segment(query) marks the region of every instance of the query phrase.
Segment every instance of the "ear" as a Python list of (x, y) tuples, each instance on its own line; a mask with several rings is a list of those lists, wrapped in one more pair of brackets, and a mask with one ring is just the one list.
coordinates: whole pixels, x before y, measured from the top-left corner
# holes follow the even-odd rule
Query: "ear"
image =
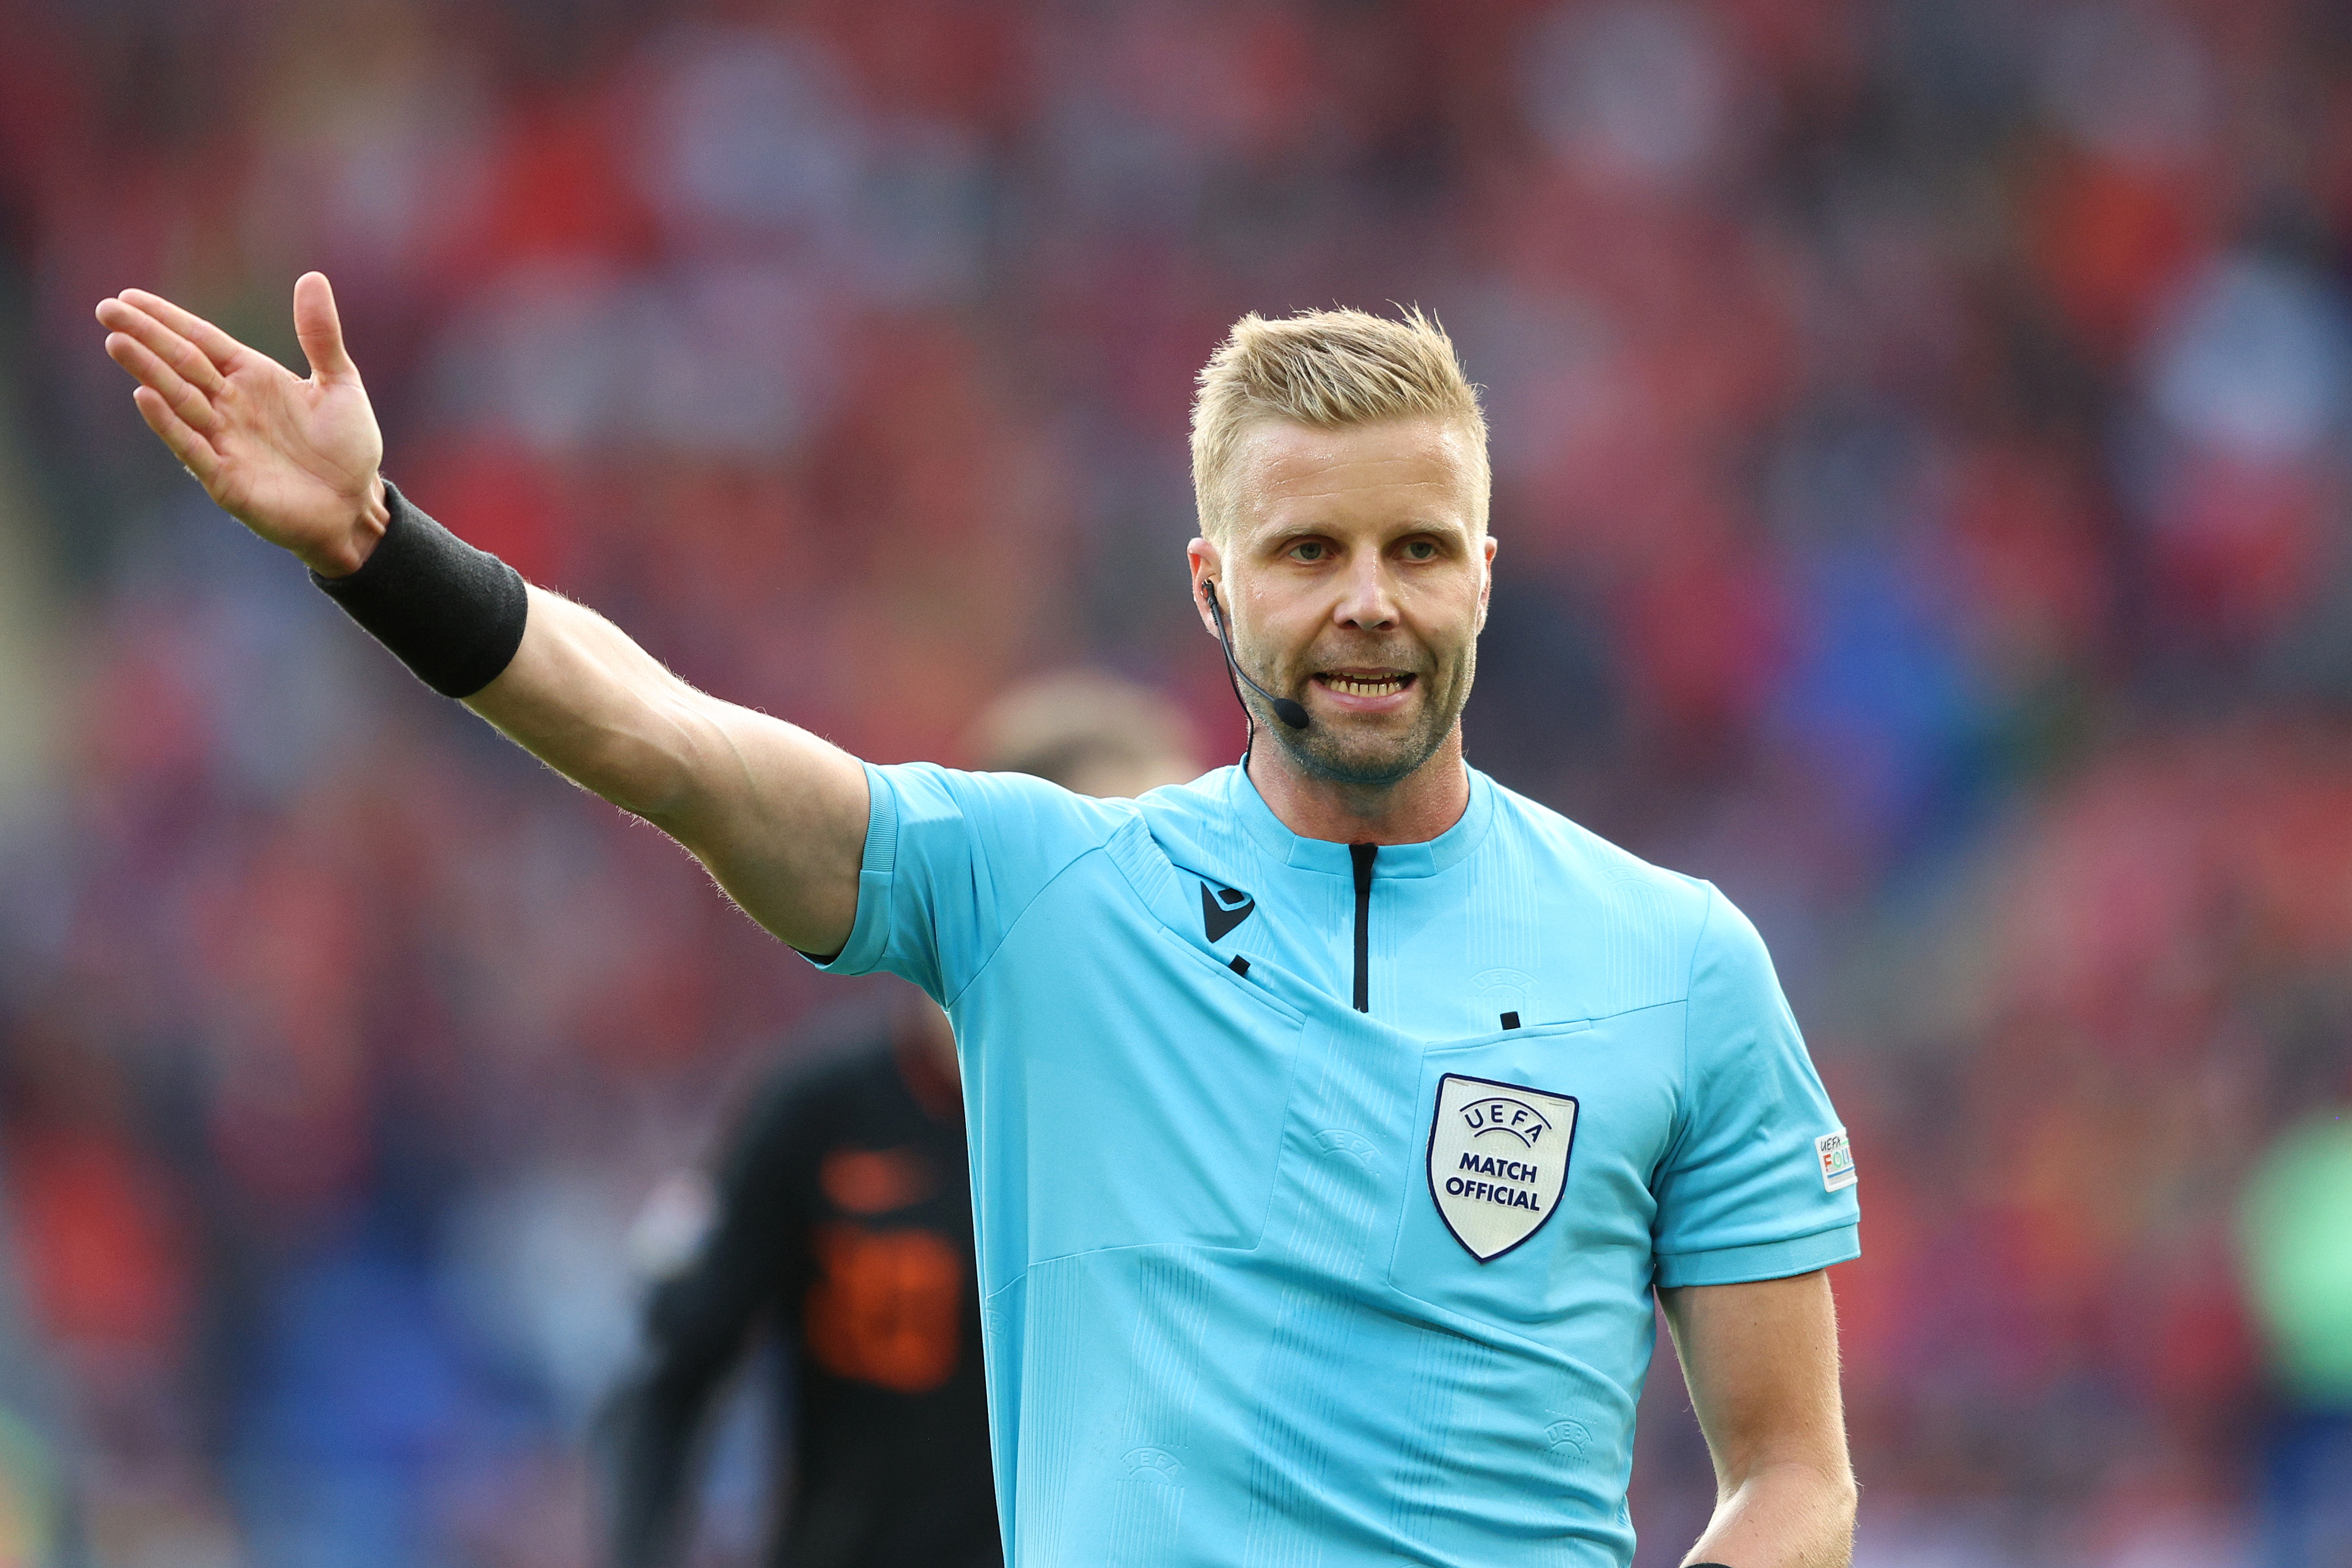
[(1492, 564), (1498, 547), (1498, 541), (1489, 533), (1483, 542), (1483, 556), (1479, 594), (1476, 629), (1482, 633), (1486, 623), (1493, 579)]
[(1217, 629), (1208, 609), (1208, 584), (1221, 580), (1223, 575), (1222, 557), (1218, 545), (1203, 537), (1196, 537), (1189, 543), (1187, 551), (1193, 606), (1197, 616), (1202, 626), (1213, 637)]

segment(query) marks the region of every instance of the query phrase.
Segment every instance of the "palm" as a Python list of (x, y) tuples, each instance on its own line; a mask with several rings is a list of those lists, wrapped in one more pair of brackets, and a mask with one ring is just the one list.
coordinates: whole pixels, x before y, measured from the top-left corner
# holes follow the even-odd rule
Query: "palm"
[(211, 400), (220, 421), (208, 435), (220, 464), (205, 487), (218, 504), (265, 538), (285, 545), (331, 531), (347, 519), (352, 500), (364, 492), (375, 477), (382, 456), (382, 439), (364, 389), (357, 381), (325, 384), (296, 376), (266, 354), (245, 349), (226, 373), (224, 389)]
[(346, 560), (362, 515), (380, 500), (376, 485), (383, 442), (363, 386), (344, 348), (331, 291), (315, 272), (297, 283), (295, 321), (314, 374), (305, 379), (161, 297), (133, 290), (98, 307), (110, 354), (140, 382), (133, 396), (143, 417), (218, 504), (259, 535), (319, 566)]

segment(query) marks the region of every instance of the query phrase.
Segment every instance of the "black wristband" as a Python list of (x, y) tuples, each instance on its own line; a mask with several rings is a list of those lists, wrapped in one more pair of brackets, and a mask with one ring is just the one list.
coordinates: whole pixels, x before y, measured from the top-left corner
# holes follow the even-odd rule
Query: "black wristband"
[(390, 517), (384, 533), (359, 571), (333, 579), (311, 574), (312, 581), (427, 685), (444, 696), (460, 699), (475, 694), (504, 670), (520, 645), (528, 614), (528, 587), (520, 574), (497, 557), (466, 543), (411, 504), (386, 480), (384, 489)]

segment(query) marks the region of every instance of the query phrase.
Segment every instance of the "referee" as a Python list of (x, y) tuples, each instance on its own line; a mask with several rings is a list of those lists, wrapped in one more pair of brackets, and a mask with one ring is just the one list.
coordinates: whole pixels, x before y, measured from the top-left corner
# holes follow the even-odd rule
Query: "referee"
[(1626, 1564), (1634, 1547), (1626, 1499), (1635, 1402), (1652, 1359), (1654, 1292), (1665, 1311), (1717, 1472), (1718, 1505), (1690, 1559), (1750, 1568), (1847, 1563), (1856, 1498), (1843, 1438), (1828, 1266), (1858, 1255), (1854, 1165), (1753, 927), (1709, 885), (1651, 867), (1466, 766), (1461, 729), (1494, 563), (1485, 418), (1447, 339), (1429, 321), (1335, 311), (1240, 321), (1201, 374), (1192, 437), (1200, 535), (1188, 546), (1196, 613), (1221, 642), (1255, 731), (1242, 763), (1134, 801), (1093, 801), (1034, 779), (861, 763), (802, 729), (693, 690), (594, 613), (541, 589), (439, 529), (380, 478), (381, 437), (320, 274), (294, 289), (307, 381), (155, 295), (131, 290), (97, 308), (144, 418), (226, 510), (306, 563), (321, 587), (424, 679), (583, 785), (670, 832), (766, 928), (834, 973), (896, 972), (943, 1004), (955, 1022), (969, 1128), (996, 1491), (1013, 1564)]
[[(690, 1462), (713, 1401), (760, 1326), (780, 1343), (778, 1392), (790, 1462), (766, 1561), (782, 1568), (986, 1568), (1001, 1562), (999, 1522), (990, 1468), (965, 1138), (953, 1033), (937, 1004), (902, 985), (882, 1017), (811, 1061), (796, 1061), (763, 1085), (720, 1161), (710, 1222), (684, 1268), (656, 1284), (646, 1310), (646, 1359), (609, 1410), (609, 1560), (615, 1568), (652, 1568), (686, 1558)], [(1024, 683), (992, 704), (974, 728), (972, 752), (987, 770), (1033, 774), (1088, 795), (1129, 796), (1196, 773), (1183, 717), (1154, 694), (1107, 676), (1070, 670)]]

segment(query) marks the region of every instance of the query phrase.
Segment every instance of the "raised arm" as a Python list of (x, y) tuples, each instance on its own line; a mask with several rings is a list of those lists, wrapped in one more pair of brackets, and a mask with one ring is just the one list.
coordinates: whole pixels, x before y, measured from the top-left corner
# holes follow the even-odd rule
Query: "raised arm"
[[(798, 728), (701, 693), (678, 679), (603, 616), (542, 589), (530, 588), (520, 644), (501, 672), (464, 699), (476, 711), (567, 777), (667, 831), (705, 863), (722, 887), (770, 931), (805, 952), (833, 953), (845, 943), (854, 920), (868, 804), (865, 774), (855, 758)], [(382, 438), (356, 367), (346, 351), (328, 280), (314, 271), (295, 285), (294, 324), (313, 374), (304, 380), (205, 321), (155, 295), (132, 289), (97, 307), (109, 354), (138, 381), (133, 398), (144, 420), (226, 512), (327, 579), (348, 578), (370, 560), (394, 515), (381, 475)]]
[(1848, 1568), (1857, 1499), (1843, 1430), (1833, 1302), (1825, 1270), (1784, 1279), (1661, 1289), (1659, 1294), (1717, 1473), (1717, 1502), (1711, 1522), (1685, 1562), (1738, 1568)]

